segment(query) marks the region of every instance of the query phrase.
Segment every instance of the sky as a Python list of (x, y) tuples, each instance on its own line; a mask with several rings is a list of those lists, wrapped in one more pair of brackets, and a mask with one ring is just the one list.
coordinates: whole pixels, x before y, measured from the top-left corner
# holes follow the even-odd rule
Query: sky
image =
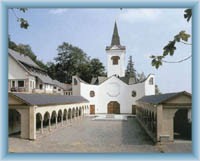
[[(47, 8), (43, 9), (31, 8), (25, 14), (16, 10), (14, 15), (13, 10), (8, 10), (8, 33), (13, 41), (18, 44), (20, 43), (29, 44), (39, 60), (41, 60), (45, 63), (53, 60), (57, 55), (57, 47), (64, 42), (67, 42), (82, 49), (86, 54), (92, 58), (99, 58), (106, 68), (107, 58), (105, 48), (110, 45), (115, 21), (117, 22), (121, 45), (126, 46), (126, 64), (127, 64), (129, 56), (132, 56), (134, 62), (134, 66), (138, 73), (144, 72), (146, 76), (151, 73), (155, 75), (155, 81), (162, 93), (183, 91), (183, 90), (191, 92), (191, 59), (178, 64), (164, 64), (158, 70), (151, 66), (151, 62), (150, 55), (161, 55), (164, 47), (178, 33), (183, 30), (191, 35), (191, 21), (187, 22), (183, 17), (184, 9), (123, 9), (121, 10), (117, 8), (113, 9), (105, 8), (100, 9), (96, 8), (91, 9), (75, 8)], [(177, 61), (187, 57), (192, 54), (191, 45), (186, 45), (182, 44), (177, 44), (177, 48), (173, 57), (167, 57), (166, 60), (171, 61)], [(26, 18), (31, 26), (27, 30), (21, 29), (17, 21), (16, 16)], [(191, 37), (188, 42), (191, 43)]]

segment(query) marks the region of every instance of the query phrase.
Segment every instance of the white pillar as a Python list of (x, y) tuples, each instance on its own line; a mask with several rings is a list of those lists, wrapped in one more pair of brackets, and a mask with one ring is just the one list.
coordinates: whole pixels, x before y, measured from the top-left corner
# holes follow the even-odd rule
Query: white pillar
[(70, 117), (70, 122), (72, 122), (72, 112), (71, 110)]
[(51, 131), (51, 119), (49, 117), (49, 131)]
[(57, 128), (57, 115), (56, 118), (56, 127), (54, 128)]
[(66, 113), (66, 125), (68, 122), (68, 113)]
[(63, 115), (61, 115), (61, 126), (63, 126)]

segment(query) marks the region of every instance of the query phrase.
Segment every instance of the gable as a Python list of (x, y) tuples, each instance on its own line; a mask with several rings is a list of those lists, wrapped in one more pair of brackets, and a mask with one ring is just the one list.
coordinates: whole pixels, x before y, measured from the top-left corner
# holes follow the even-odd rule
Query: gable
[(14, 105), (27, 105), (27, 103), (26, 103), (22, 100), (21, 100), (10, 94), (9, 93), (8, 104), (9, 106)]
[(163, 103), (172, 104), (185, 104), (192, 103), (192, 99), (191, 96), (183, 94), (179, 95), (177, 95), (177, 96), (166, 101)]
[(127, 84), (115, 76), (112, 76), (110, 77), (106, 80), (100, 84), (100, 86), (105, 84), (116, 83), (120, 84), (121, 85), (127, 85)]
[(8, 79), (25, 79), (27, 78), (27, 74), (28, 72), (21, 66), (9, 55), (8, 60), (8, 64), (9, 62), (8, 67)]

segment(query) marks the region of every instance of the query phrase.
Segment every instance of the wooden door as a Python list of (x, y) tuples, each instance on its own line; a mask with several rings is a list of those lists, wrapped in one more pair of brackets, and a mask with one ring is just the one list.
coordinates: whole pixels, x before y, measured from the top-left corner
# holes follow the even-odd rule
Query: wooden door
[(107, 113), (110, 114), (120, 114), (120, 104), (119, 103), (115, 101), (111, 101), (108, 105), (107, 109)]
[(90, 105), (90, 114), (95, 114), (95, 105)]
[(135, 115), (136, 115), (136, 105), (132, 105), (132, 114)]

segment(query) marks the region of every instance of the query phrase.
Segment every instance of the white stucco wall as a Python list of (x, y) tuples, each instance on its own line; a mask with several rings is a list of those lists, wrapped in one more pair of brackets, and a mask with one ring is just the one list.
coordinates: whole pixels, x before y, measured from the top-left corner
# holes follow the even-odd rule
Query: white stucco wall
[[(72, 79), (72, 86), (73, 84), (72, 91), (72, 95), (76, 96), (80, 96), (81, 92), (80, 93), (81, 89), (80, 86), (80, 82), (78, 78), (75, 76), (73, 76)], [(78, 80), (77, 81), (77, 85), (74, 84), (74, 79)]]
[(45, 91), (45, 93), (53, 93), (53, 85), (49, 84), (45, 84), (47, 83), (43, 84), (43, 88)]
[(29, 89), (28, 87), (29, 91), (29, 92), (33, 92), (31, 91), (36, 88), (36, 78), (34, 76), (30, 76), (28, 77), (29, 81)]
[[(147, 77), (147, 78), (145, 82), (145, 95), (155, 95), (155, 75), (151, 74)], [(153, 84), (149, 84), (149, 82), (152, 77), (153, 79)]]
[[(107, 77), (109, 77), (116, 74), (117, 75), (121, 76), (119, 77), (124, 77), (125, 75), (125, 50), (108, 50), (107, 53), (107, 69), (108, 69), (107, 73)], [(113, 60), (110, 58), (113, 56), (119, 56), (120, 58), (117, 65), (113, 65)]]
[(8, 79), (17, 79), (21, 80), (20, 79), (22, 80), (27, 78), (28, 74), (29, 73), (24, 70), (26, 69), (24, 69), (12, 58), (10, 57), (12, 56), (8, 56)]
[[(112, 77), (107, 80), (101, 84), (99, 85), (95, 85), (87, 84), (82, 82), (78, 82), (78, 86), (77, 84), (74, 91), (74, 85), (73, 88), (74, 95), (80, 95), (84, 97), (89, 100), (91, 105), (95, 105), (95, 113), (107, 113), (107, 106), (110, 101), (117, 101), (120, 105), (120, 113), (132, 113), (132, 105), (136, 105), (136, 100), (140, 98), (146, 94), (147, 92), (149, 95), (155, 93), (155, 85), (154, 87), (154, 91), (152, 90), (153, 88), (149, 89), (148, 90), (148, 86), (144, 86), (147, 84), (148, 79), (144, 82), (131, 85), (128, 85), (113, 75)], [(94, 97), (90, 97), (90, 91), (94, 91), (95, 92), (95, 96)], [(132, 97), (132, 91), (136, 91), (136, 97)]]

